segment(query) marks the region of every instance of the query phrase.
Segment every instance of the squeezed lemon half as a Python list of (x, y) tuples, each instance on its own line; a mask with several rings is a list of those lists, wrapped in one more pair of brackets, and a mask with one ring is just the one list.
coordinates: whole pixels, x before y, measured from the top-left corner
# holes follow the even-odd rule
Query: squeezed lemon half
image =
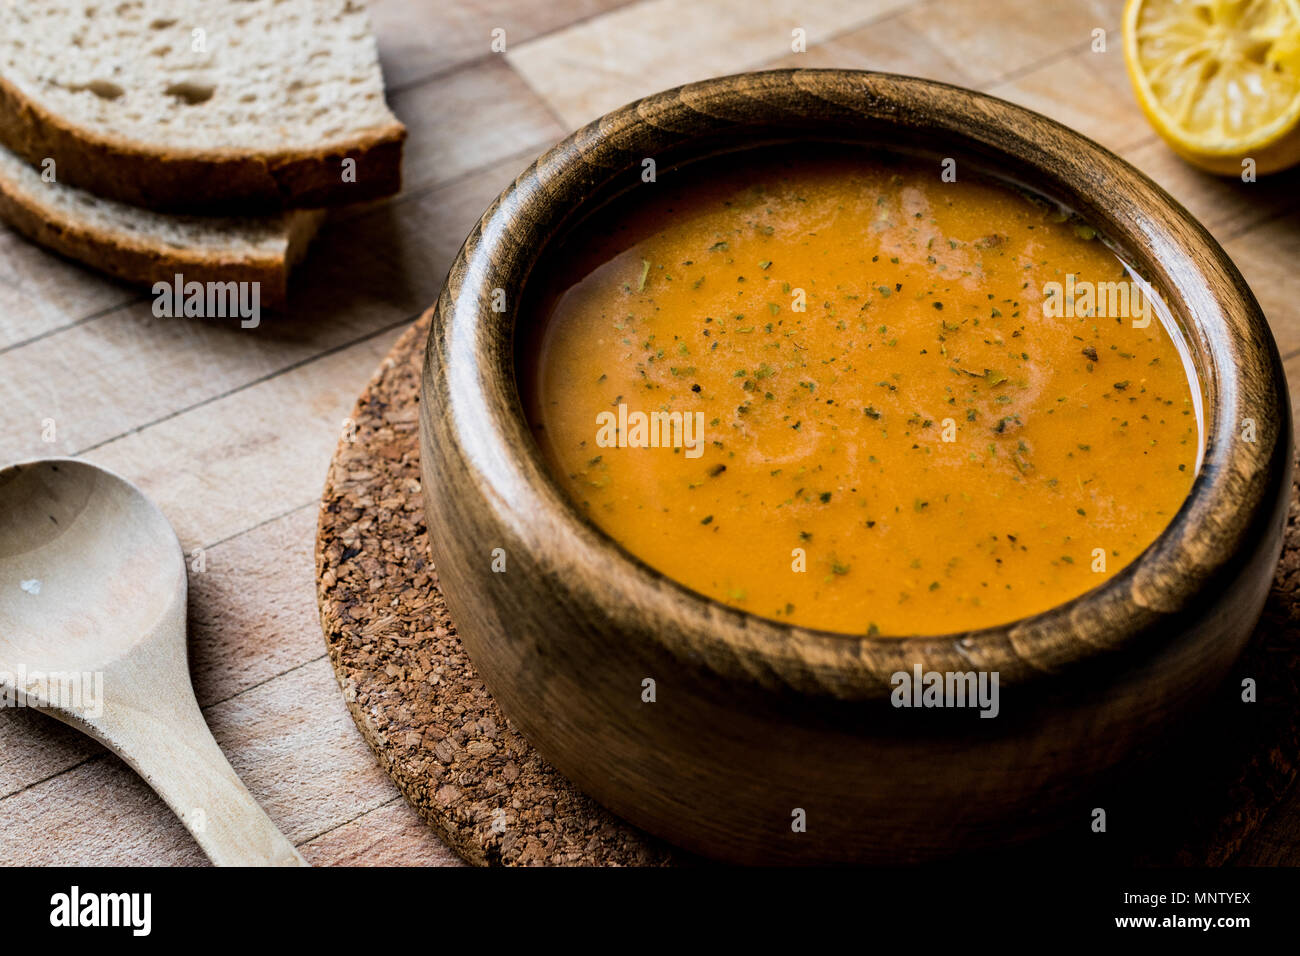
[(1198, 167), (1220, 174), (1241, 174), (1244, 159), (1254, 159), (1259, 174), (1281, 170), (1300, 162), (1300, 0), (1129, 0), (1124, 15), (1123, 33), (1126, 65), (1139, 102), (1150, 122), (1175, 151)]

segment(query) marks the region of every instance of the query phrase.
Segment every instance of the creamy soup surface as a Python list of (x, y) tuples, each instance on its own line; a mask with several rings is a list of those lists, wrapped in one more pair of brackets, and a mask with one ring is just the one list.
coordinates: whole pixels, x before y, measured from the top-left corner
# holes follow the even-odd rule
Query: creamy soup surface
[(558, 482), (590, 520), (642, 561), (703, 595), (766, 617), (833, 631), (902, 636), (940, 634), (994, 625), (1042, 611), (1094, 588), (1136, 558), (1166, 527), (1190, 491), (1201, 445), (1199, 401), (1179, 348), (1159, 314), (1119, 298), (1132, 276), (1090, 228), (1048, 203), (965, 171), (944, 183), (937, 161), (824, 150), (812, 155), (732, 158), (659, 175), (568, 239), (549, 267), (533, 336), (520, 344), (520, 387), (534, 433)]

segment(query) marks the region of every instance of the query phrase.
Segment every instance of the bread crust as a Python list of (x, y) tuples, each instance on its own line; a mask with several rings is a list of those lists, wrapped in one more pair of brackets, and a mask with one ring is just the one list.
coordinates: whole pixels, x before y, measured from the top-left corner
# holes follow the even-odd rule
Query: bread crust
[(50, 208), (35, 202), (8, 179), (0, 175), (0, 216), (18, 231), (45, 247), (124, 280), (149, 285), (162, 280), (171, 283), (178, 272), (189, 282), (260, 282), (260, 301), (269, 308), (283, 304), (287, 298), (289, 274), (293, 264), (301, 258), (324, 213), (310, 214), (291, 231), (283, 254), (228, 254), (143, 242), (134, 236), (106, 229), (62, 215), (51, 215)]
[[(330, 206), (369, 200), (396, 193), (401, 187), (401, 157), (407, 129), (398, 121), (308, 150), (156, 149), (119, 137), (102, 135), (78, 128), (28, 98), (6, 78), (0, 76), (0, 143), (36, 166), (52, 157), (59, 181), (123, 203), (163, 212), (255, 214), (289, 208)], [(356, 160), (356, 182), (343, 182), (341, 164), (346, 157)]]

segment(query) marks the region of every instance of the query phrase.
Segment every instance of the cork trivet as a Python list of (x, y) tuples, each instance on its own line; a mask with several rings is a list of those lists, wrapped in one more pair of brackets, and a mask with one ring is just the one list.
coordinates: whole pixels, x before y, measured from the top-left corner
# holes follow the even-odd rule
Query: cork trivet
[[(353, 718), (382, 765), (414, 808), (466, 861), (476, 864), (664, 865), (694, 860), (605, 811), (546, 763), (506, 719), (479, 680), (457, 637), (428, 554), (419, 469), (418, 410), (420, 375), (430, 316), (426, 314), (400, 338), (359, 400), (330, 468), (322, 499), (317, 544), (318, 601), (329, 655)], [(1218, 865), (1227, 862), (1296, 778), (1300, 749), (1300, 510), (1294, 485), (1284, 553), (1262, 621), (1234, 672), (1199, 725), (1194, 739), (1160, 760), (1149, 776), (1125, 778), (1124, 791), (1136, 797), (1126, 809), (1124, 792), (1113, 796), (1111, 819), (1143, 819), (1152, 825), (1124, 826), (1122, 857), (1133, 862)], [(1170, 778), (1162, 764), (1171, 760), (1190, 775), (1177, 800), (1150, 807), (1150, 790), (1140, 781)], [(1259, 702), (1241, 705), (1239, 687), (1244, 675), (1259, 682)], [(1061, 850), (1077, 845), (1077, 837), (1061, 838)], [(1050, 850), (1055, 837), (1036, 848)]]

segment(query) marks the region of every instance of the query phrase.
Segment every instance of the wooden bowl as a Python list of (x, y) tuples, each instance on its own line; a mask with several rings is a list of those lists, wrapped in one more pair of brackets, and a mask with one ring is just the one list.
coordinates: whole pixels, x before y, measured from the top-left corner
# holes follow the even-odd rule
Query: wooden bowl
[[(699, 854), (746, 863), (911, 861), (1024, 839), (1066, 822), (1082, 831), (1091, 824), (1090, 786), (1182, 718), (1222, 680), (1260, 614), (1280, 552), (1293, 434), (1284, 374), (1270, 330), (1242, 276), (1205, 229), (1152, 181), (1093, 142), (1035, 113), (976, 92), (913, 78), (850, 70), (756, 72), (692, 84), (638, 101), (585, 127), (535, 161), (487, 210), (450, 269), (428, 340), (420, 417), (424, 503), (440, 582), (465, 646), (500, 707), (545, 757), (584, 790), (632, 823)], [(968, 159), (1063, 202), (1099, 228), (1160, 289), (1187, 334), (1206, 400), (1204, 459), (1189, 497), (1168, 528), (1134, 563), (1093, 591), (1046, 612), (999, 627), (938, 637), (893, 638), (812, 631), (748, 614), (706, 599), (640, 563), (586, 520), (552, 480), (529, 431), (515, 384), (516, 312), (538, 258), (597, 206), (640, 185), (643, 158), (655, 157), (659, 170), (728, 150), (811, 139), (871, 143)], [(982, 720), (974, 710), (894, 708), (890, 676), (917, 666), (925, 672), (998, 672), (1001, 713)], [(492, 311), (494, 290), (504, 290), (507, 311)], [(655, 681), (655, 702), (642, 702), (645, 679)]]

